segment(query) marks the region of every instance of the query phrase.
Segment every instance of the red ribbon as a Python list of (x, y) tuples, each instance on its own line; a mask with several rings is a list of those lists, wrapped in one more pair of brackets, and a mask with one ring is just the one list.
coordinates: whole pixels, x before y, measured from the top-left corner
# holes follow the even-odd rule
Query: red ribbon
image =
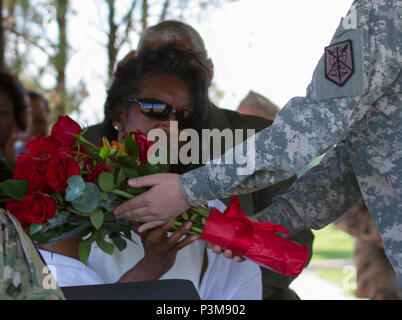
[(211, 208), (209, 217), (201, 235), (201, 239), (216, 244), (237, 254), (248, 258), (273, 270), (281, 273), (285, 275), (297, 276), (303, 269), (308, 257), (308, 250), (306, 246), (284, 238), (276, 232), (280, 232), (287, 236), (291, 237), (288, 231), (281, 225), (265, 222), (253, 222), (248, 219), (242, 209), (238, 199), (235, 195), (226, 210), (222, 213), (215, 208)]

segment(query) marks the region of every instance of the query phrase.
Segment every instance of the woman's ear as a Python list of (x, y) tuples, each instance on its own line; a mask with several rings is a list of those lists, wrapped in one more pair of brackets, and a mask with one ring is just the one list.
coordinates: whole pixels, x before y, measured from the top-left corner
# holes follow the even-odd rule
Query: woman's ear
[(114, 108), (116, 108), (116, 112), (118, 115), (118, 120), (114, 120), (112, 123), (112, 125), (114, 128), (118, 133), (118, 137), (120, 138), (125, 133), (126, 123), (127, 120), (129, 115), (129, 111), (125, 108), (121, 106), (118, 105)]

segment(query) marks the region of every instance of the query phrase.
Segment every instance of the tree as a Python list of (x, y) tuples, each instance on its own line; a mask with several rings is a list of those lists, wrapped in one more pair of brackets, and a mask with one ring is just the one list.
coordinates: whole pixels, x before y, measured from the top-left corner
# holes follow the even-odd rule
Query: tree
[(0, 0), (0, 69), (4, 69), (5, 65), (4, 59), (5, 43), (4, 35), (3, 22), (3, 0)]
[[(68, 114), (75, 110), (79, 110), (79, 105), (87, 94), (81, 81), (72, 88), (67, 88), (66, 70), (70, 55), (70, 49), (67, 29), (70, 13), (70, 0), (4, 0), (4, 31), (7, 39), (5, 42), (6, 52), (4, 61), (9, 70), (21, 80), (27, 88), (44, 94), (52, 106), (52, 115), (54, 120), (59, 114)], [(53, 84), (48, 86), (50, 77)], [(57, 29), (57, 37), (52, 31)]]
[[(108, 15), (108, 31), (106, 31), (108, 42), (106, 46), (108, 57), (108, 65), (107, 76), (108, 82), (110, 82), (116, 65), (119, 52), (125, 43), (132, 47), (130, 36), (133, 33), (139, 35), (150, 25), (150, 21), (155, 24), (165, 20), (168, 18), (182, 20), (187, 10), (197, 8), (201, 14), (210, 6), (218, 6), (225, 2), (236, 1), (236, 0), (155, 0), (104, 0), (107, 5)], [(127, 8), (121, 12), (117, 12), (116, 7), (123, 8)]]

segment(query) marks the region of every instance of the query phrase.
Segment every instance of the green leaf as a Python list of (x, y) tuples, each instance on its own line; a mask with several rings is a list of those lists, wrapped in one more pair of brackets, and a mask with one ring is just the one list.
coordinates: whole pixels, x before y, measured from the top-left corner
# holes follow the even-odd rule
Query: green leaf
[(119, 171), (117, 176), (116, 185), (119, 186), (123, 184), (124, 182), (125, 184), (126, 176), (125, 171), (123, 166), (122, 166)]
[(103, 160), (107, 159), (108, 155), (109, 155), (109, 151), (106, 147), (102, 147), (99, 153), (100, 158)]
[(11, 198), (21, 199), (25, 197), (28, 193), (28, 188), (29, 182), (25, 180), (17, 180), (9, 179), (11, 180), (6, 180), (0, 183), (0, 189), (8, 196), (13, 197)]
[(82, 195), (83, 195), (84, 191), (86, 187), (85, 183), (82, 177), (78, 175), (75, 175), (70, 177), (67, 181), (68, 186), (66, 190), (65, 200), (70, 202)]
[(95, 184), (91, 183), (86, 183), (85, 185), (85, 189), (83, 194), (71, 202), (75, 210), (76, 210), (83, 213), (90, 213), (96, 209), (98, 207), (100, 195), (100, 192), (98, 188)]
[(124, 140), (125, 151), (128, 153), (130, 152), (133, 153), (134, 156), (138, 156), (140, 155), (140, 151), (138, 146), (136, 142), (131, 136), (132, 135), (127, 134)]
[(113, 244), (106, 241), (105, 238), (106, 235), (102, 232), (98, 234), (98, 235), (96, 238), (96, 242), (99, 248), (106, 253), (110, 255), (113, 254), (114, 249), (114, 245)]
[(101, 190), (105, 192), (109, 192), (115, 189), (114, 178), (113, 174), (110, 172), (104, 172), (100, 174), (98, 178), (98, 184)]
[(148, 187), (144, 187), (136, 188), (129, 186), (127, 186), (127, 192), (130, 194), (135, 194), (133, 195), (141, 194), (149, 190), (150, 188)]
[(114, 193), (128, 199), (130, 199), (134, 198), (134, 195), (121, 190), (115, 189), (117, 190), (113, 190), (112, 193)]
[(92, 225), (98, 230), (100, 229), (103, 223), (104, 219), (104, 214), (102, 210), (101, 209), (97, 209), (91, 213), (90, 218)]
[(31, 224), (29, 231), (29, 234), (32, 235), (42, 230), (43, 226), (40, 224)]
[(126, 166), (125, 171), (126, 179), (136, 178), (139, 177), (139, 174), (137, 170), (133, 168), (127, 168)]
[(150, 163), (147, 163), (147, 164), (138, 168), (138, 172), (139, 172), (141, 176), (149, 175), (159, 173), (163, 173), (164, 171), (165, 170), (158, 165), (154, 165)]
[(87, 264), (87, 261), (90, 254), (91, 248), (91, 246), (95, 239), (95, 234), (88, 239), (81, 241), (79, 245), (79, 250), (78, 255), (79, 253), (79, 259), (85, 264)]
[(137, 159), (137, 157), (133, 156), (119, 156), (121, 157), (117, 157), (117, 161), (118, 161), (126, 167), (133, 168), (138, 168)]
[(124, 250), (127, 246), (127, 242), (122, 238), (119, 236), (115, 236), (111, 238), (114, 244), (120, 251)]

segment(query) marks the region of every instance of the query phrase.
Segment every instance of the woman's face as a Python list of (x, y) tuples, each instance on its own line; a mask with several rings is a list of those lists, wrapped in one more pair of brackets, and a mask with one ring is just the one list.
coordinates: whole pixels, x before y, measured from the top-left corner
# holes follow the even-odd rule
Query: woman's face
[[(165, 102), (178, 111), (181, 110), (193, 110), (192, 99), (189, 87), (181, 80), (175, 76), (171, 75), (155, 75), (146, 79), (143, 89), (138, 96), (132, 97), (139, 99), (150, 98), (159, 100)], [(133, 103), (129, 109), (123, 108), (120, 117), (120, 123), (118, 135), (118, 138), (121, 139), (123, 135), (130, 131), (139, 130), (146, 134), (153, 129), (163, 129), (167, 134), (168, 141), (169, 141), (170, 129), (170, 121), (175, 120), (175, 115), (173, 114), (168, 121), (161, 121), (150, 118), (146, 116), (142, 113), (139, 104)]]
[(0, 124), (1, 122), (0, 129), (0, 149), (3, 149), (5, 145), (10, 138), (12, 134), (12, 129), (15, 127), (14, 110), (13, 104), (8, 95), (4, 92), (0, 90)]

